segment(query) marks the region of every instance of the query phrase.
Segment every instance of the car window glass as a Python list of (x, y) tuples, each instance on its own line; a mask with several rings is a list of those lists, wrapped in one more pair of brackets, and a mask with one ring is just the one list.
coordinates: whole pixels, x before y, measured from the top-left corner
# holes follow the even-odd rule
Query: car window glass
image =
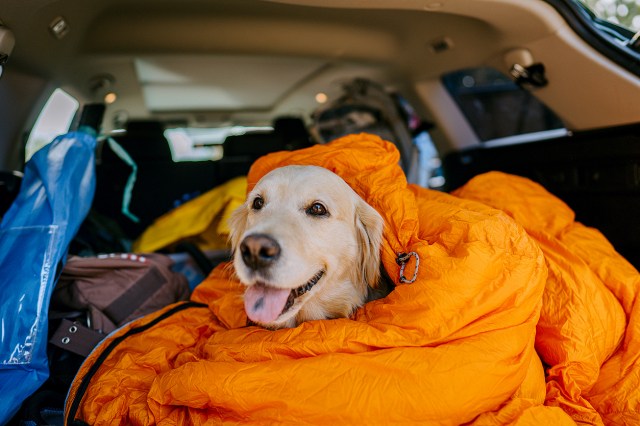
[(79, 107), (79, 102), (65, 91), (61, 89), (56, 89), (49, 98), (39, 115), (30, 133), (25, 149), (25, 161), (28, 161), (35, 152), (52, 141), (57, 136), (67, 132)]
[(640, 31), (640, 1), (632, 0), (578, 0), (592, 11), (600, 19), (622, 26), (635, 32)]
[(460, 108), (479, 138), (482, 142), (519, 135), (541, 132), (558, 129), (564, 129), (563, 123), (552, 111), (531, 94), (517, 85), (507, 76), (492, 68), (483, 67), (460, 70), (444, 75), (442, 80), (446, 88)]
[(165, 130), (164, 134), (169, 143), (173, 162), (218, 160), (222, 158), (223, 154), (223, 149), (222, 145), (227, 136), (235, 135), (239, 135), (250, 132), (272, 131), (272, 127), (244, 126), (227, 126), (229, 127), (209, 128), (197, 128), (193, 127), (179, 128), (172, 128)]

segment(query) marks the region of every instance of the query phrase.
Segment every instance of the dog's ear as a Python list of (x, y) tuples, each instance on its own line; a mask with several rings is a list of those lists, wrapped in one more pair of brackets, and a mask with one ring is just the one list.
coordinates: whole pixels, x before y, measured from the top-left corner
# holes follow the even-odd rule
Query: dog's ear
[(380, 277), (380, 252), (383, 234), (384, 221), (380, 214), (363, 200), (359, 198), (356, 208), (356, 213), (355, 218), (357, 235), (359, 246), (359, 279), (355, 282), (363, 282), (372, 288), (376, 287)]
[(237, 248), (241, 238), (244, 233), (246, 228), (247, 218), (247, 209), (246, 202), (239, 207), (230, 214), (228, 221), (230, 231), (229, 238), (233, 252)]

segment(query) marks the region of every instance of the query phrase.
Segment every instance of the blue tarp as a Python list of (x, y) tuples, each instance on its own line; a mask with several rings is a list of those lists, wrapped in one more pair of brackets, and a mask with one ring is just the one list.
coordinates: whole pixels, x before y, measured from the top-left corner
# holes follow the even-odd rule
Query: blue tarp
[(49, 374), (46, 350), (47, 344), (47, 316), (50, 299), (57, 277), (65, 261), (69, 244), (89, 211), (95, 191), (95, 167), (94, 162), (96, 138), (88, 130), (69, 133), (59, 137), (33, 155), (26, 165), (24, 177), (19, 194), (0, 224), (0, 424), (7, 423), (19, 408), (23, 401), (44, 383)]

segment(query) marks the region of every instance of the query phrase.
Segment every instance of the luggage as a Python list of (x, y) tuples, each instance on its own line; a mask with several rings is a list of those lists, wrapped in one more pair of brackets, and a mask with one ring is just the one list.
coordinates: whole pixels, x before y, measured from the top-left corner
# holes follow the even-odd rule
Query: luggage
[(25, 401), (19, 414), (13, 421), (17, 424), (42, 425), (49, 424), (62, 424), (64, 399), (75, 374), (86, 357), (108, 334), (117, 328), (137, 318), (156, 311), (172, 303), (189, 299), (190, 290), (186, 278), (181, 274), (171, 270), (173, 262), (170, 257), (156, 253), (139, 255), (127, 253), (91, 257), (70, 257), (52, 294), (49, 313), (49, 337), (48, 356), (50, 367), (50, 376), (43, 386)]
[[(84, 258), (80, 257), (70, 258), (62, 273), (52, 296), (50, 308), (50, 318), (78, 318), (79, 325), (85, 326), (105, 335), (131, 320), (155, 311), (175, 302), (189, 299), (189, 288), (186, 278), (181, 274), (173, 272), (170, 268), (173, 262), (168, 256), (155, 253), (141, 255), (126, 253)], [(60, 345), (60, 341), (50, 341), (55, 345)], [(61, 347), (70, 347), (63, 343)]]
[(247, 184), (246, 177), (242, 176), (230, 180), (183, 204), (160, 217), (141, 234), (133, 243), (133, 252), (148, 252), (174, 248), (177, 243), (188, 241), (196, 245), (202, 250), (228, 250), (228, 236), (229, 232), (227, 220), (232, 211), (238, 207), (244, 202)]

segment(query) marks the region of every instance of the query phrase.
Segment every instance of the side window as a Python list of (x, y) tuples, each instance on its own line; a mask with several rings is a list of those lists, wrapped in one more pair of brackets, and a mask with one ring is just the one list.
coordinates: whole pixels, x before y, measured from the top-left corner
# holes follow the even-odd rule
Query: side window
[(30, 134), (26, 144), (25, 153), (25, 161), (28, 161), (35, 152), (52, 141), (57, 136), (67, 132), (79, 107), (79, 102), (62, 89), (56, 89), (52, 94), (41, 111)]
[(611, 23), (616, 24), (633, 31), (634, 33), (640, 30), (640, 2), (633, 0), (578, 0), (591, 10), (597, 18)]
[(482, 142), (520, 135), (560, 129), (564, 129), (563, 123), (552, 111), (531, 94), (517, 85), (507, 76), (492, 68), (473, 68), (458, 71), (447, 74), (442, 77), (444, 85), (454, 99)]

